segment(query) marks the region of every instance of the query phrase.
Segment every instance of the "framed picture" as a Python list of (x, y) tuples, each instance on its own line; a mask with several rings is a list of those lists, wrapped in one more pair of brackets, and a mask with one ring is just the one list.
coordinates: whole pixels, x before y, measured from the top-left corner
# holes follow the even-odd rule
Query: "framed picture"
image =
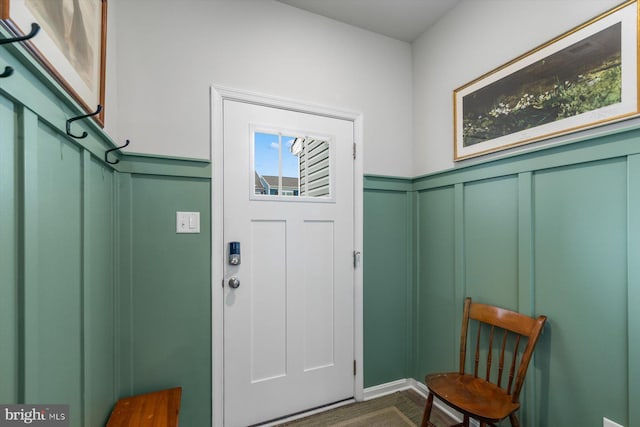
[[(30, 52), (88, 113), (96, 111), (98, 105), (104, 106), (106, 39), (107, 0), (0, 0), (0, 17), (3, 26), (16, 36), (20, 36), (30, 33), (32, 23), (37, 23), (41, 28), (37, 35), (24, 43)], [(93, 116), (100, 125), (104, 126), (104, 108), (99, 115)]]
[(625, 3), (459, 88), (454, 91), (454, 160), (458, 161), (626, 118), (638, 114), (638, 2), (634, 0)]

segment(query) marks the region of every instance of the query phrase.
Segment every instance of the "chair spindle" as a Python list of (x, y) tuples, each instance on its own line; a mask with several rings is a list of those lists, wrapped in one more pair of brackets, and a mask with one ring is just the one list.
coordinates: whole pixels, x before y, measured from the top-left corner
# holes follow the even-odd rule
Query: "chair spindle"
[(511, 394), (511, 389), (513, 384), (513, 380), (515, 372), (517, 357), (519, 345), (521, 337), (520, 335), (517, 335), (516, 341), (513, 353), (509, 376), (509, 380), (507, 389), (507, 393)]
[(498, 387), (501, 387), (501, 382), (504, 366), (504, 358), (507, 339), (508, 335), (508, 331), (504, 330), (502, 343), (501, 347), (501, 351), (498, 370), (498, 374), (497, 383)]
[(476, 377), (478, 377), (478, 369), (480, 357), (480, 351), (481, 329), (481, 324), (478, 324), (478, 330), (476, 342), (475, 356), (474, 375)]
[(492, 359), (493, 339), (495, 327), (496, 326), (492, 325), (491, 328), (489, 339), (489, 344), (487, 356), (486, 376), (485, 380), (490, 381), (490, 375)]

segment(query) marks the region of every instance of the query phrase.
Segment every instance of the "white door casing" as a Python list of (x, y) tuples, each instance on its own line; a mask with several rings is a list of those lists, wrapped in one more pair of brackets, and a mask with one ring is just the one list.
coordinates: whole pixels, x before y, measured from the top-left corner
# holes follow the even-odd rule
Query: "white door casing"
[[(213, 224), (213, 302), (213, 425), (248, 425), (351, 397), (362, 399), (362, 370), (351, 373), (354, 358), (362, 367), (362, 277), (359, 265), (354, 271), (352, 253), (362, 247), (362, 162), (351, 159), (352, 143), (359, 143), (361, 116), (259, 96), (212, 88), (213, 159), (212, 208)], [(251, 161), (252, 130), (257, 124), (330, 134), (334, 177), (333, 200), (257, 200), (252, 198), (253, 168)], [(230, 241), (241, 241), (242, 261), (240, 266), (227, 266), (225, 246)], [(221, 287), (232, 275), (240, 279), (240, 288)]]

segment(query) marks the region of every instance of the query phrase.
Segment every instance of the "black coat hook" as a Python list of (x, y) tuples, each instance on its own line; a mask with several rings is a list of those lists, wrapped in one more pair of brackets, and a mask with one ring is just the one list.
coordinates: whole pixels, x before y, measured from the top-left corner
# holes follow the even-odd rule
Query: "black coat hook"
[(72, 134), (70, 129), (71, 127), (71, 122), (89, 117), (94, 116), (100, 113), (102, 109), (102, 105), (99, 104), (96, 111), (92, 113), (84, 115), (69, 119), (66, 122), (66, 134), (75, 138), (80, 139), (84, 138), (88, 136), (88, 133), (85, 131), (83, 131), (82, 135), (76, 135)]
[(105, 162), (111, 164), (115, 164), (119, 163), (119, 159), (117, 159), (113, 162), (109, 161), (108, 158), (108, 153), (113, 151), (122, 149), (126, 147), (130, 144), (130, 140), (126, 140), (126, 142), (123, 146), (110, 149), (105, 152)]
[(32, 38), (39, 32), (40, 28), (40, 26), (36, 23), (32, 23), (31, 25), (31, 29), (30, 33), (24, 36), (17, 37), (8, 39), (0, 39), (0, 45), (18, 42), (24, 41), (28, 40)]
[(13, 74), (14, 70), (12, 67), (8, 66), (6, 66), (4, 72), (0, 74), (0, 78), (5, 78), (10, 76)]
[[(34, 37), (40, 30), (40, 26), (36, 23), (31, 23), (31, 29), (30, 33), (24, 36), (17, 37), (8, 39), (0, 39), (0, 45), (8, 44), (28, 40)], [(11, 76), (15, 70), (11, 67), (6, 65), (4, 72), (0, 73), (0, 78), (5, 78)]]

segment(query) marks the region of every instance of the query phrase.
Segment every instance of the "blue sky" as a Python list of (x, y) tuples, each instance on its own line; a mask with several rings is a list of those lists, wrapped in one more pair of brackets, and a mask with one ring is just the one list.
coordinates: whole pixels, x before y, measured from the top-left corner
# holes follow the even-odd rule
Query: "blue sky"
[[(261, 175), (269, 175), (278, 176), (278, 135), (256, 132), (254, 137), (255, 143), (255, 168), (257, 173)], [(298, 177), (299, 172), (298, 161), (298, 157), (291, 154), (289, 148), (295, 137), (287, 136), (282, 135), (282, 140), (283, 150), (282, 148), (283, 174), (284, 177)]]

